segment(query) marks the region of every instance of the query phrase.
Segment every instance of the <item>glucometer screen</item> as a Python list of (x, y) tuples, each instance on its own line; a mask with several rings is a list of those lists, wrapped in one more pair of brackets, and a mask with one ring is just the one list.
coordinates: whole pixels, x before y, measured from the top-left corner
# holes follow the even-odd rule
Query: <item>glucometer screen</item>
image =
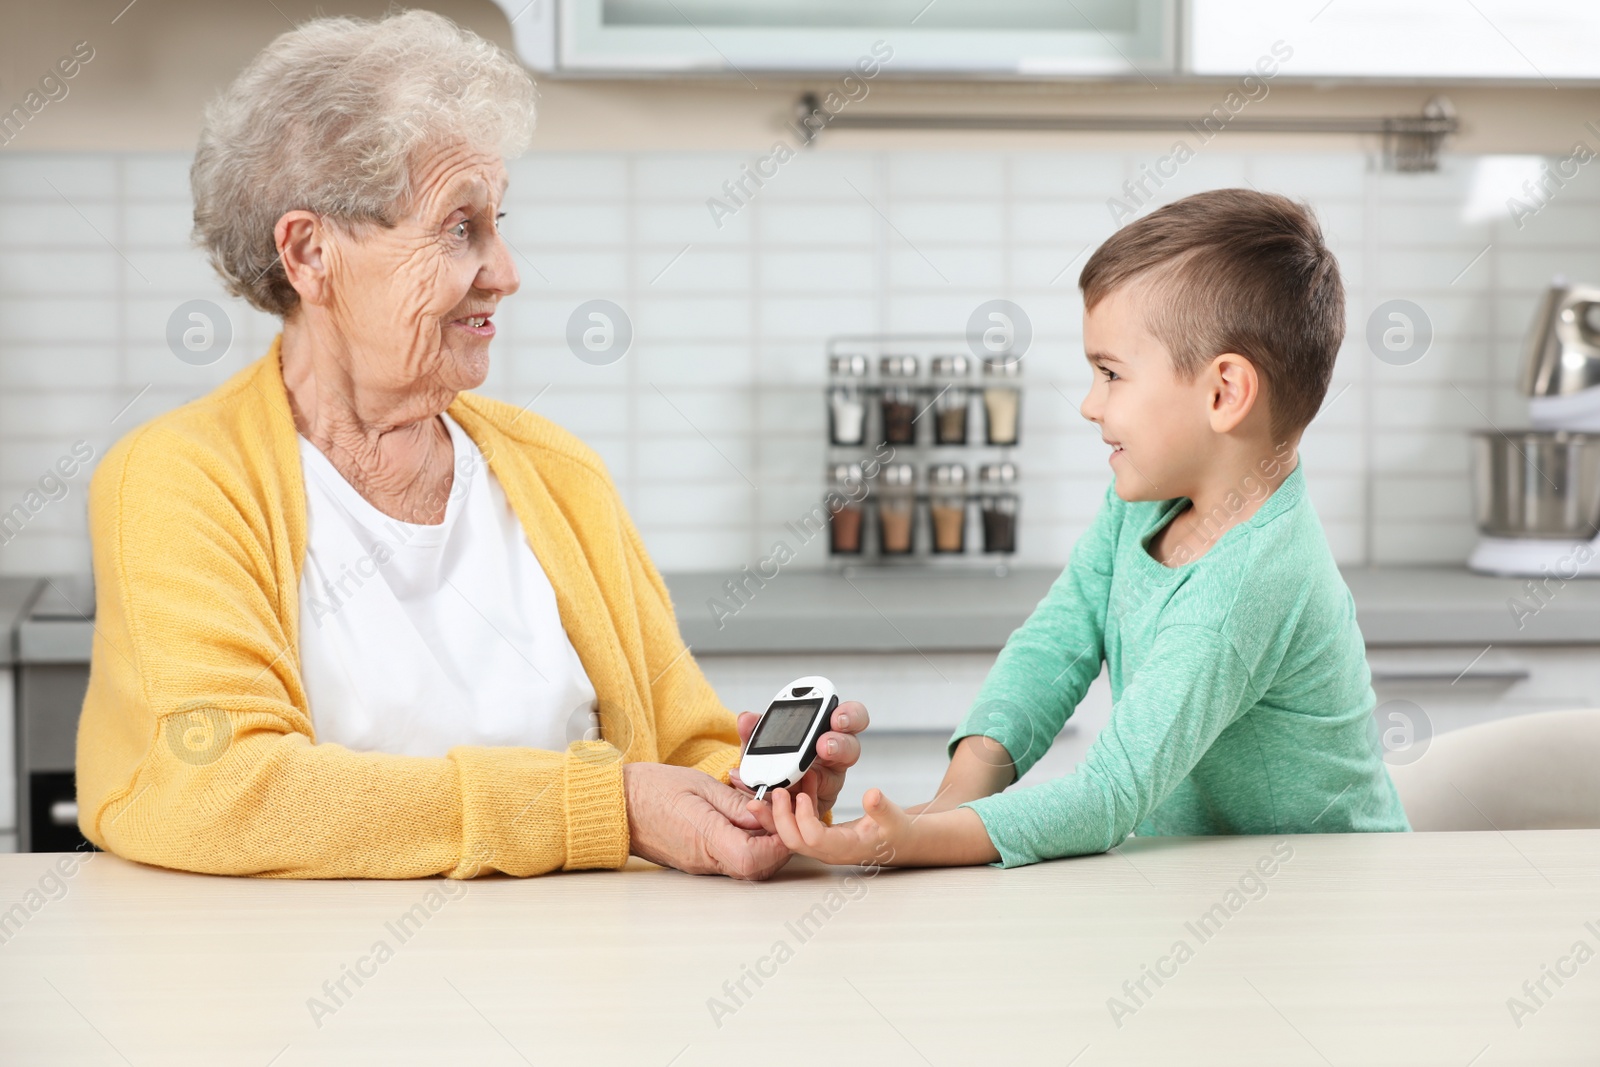
[(777, 701), (768, 708), (748, 749), (749, 754), (771, 754), (797, 751), (805, 742), (810, 724), (822, 705), (820, 700)]

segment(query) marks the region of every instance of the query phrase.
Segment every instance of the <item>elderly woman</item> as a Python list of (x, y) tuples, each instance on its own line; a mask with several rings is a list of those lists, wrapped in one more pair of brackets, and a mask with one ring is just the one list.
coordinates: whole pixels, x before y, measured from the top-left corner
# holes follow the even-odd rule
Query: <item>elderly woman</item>
[[(134, 860), (198, 872), (286, 877), (464, 877), (623, 866), (630, 854), (692, 872), (766, 878), (789, 856), (751, 813), (733, 770), (755, 717), (724, 709), (681, 640), (666, 590), (598, 457), (572, 436), (536, 415), (465, 392), (485, 381), (498, 303), (518, 290), (518, 271), (497, 226), (508, 180), (504, 161), (530, 140), (535, 90), (524, 70), (497, 48), (436, 15), (414, 10), (375, 21), (318, 19), (274, 40), (209, 110), (192, 173), (197, 235), (231, 291), (283, 321), (268, 353), (217, 390), (128, 434), (98, 467), (89, 500), (98, 614), (91, 680), (77, 739), (81, 831), (95, 844)], [(808, 783), (827, 810), (858, 753), (866, 709), (849, 702), (837, 709)]]

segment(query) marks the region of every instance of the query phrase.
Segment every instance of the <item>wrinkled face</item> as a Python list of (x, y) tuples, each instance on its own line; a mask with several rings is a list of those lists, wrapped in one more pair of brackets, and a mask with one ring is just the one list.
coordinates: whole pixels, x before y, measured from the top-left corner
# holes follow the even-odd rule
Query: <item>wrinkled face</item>
[(1084, 351), (1096, 378), (1080, 408), (1082, 415), (1099, 426), (1103, 440), (1114, 448), (1110, 457), (1117, 495), (1127, 501), (1169, 499), (1190, 494), (1216, 441), (1208, 420), (1210, 388), (1204, 371), (1189, 383), (1177, 375), (1169, 349), (1146, 329), (1142, 287), (1136, 280), (1113, 291), (1084, 316)]
[(352, 378), (376, 393), (436, 392), (448, 396), (481, 385), (487, 375), (490, 343), (496, 331), (491, 317), (499, 301), (519, 289), (520, 280), (511, 253), (498, 231), (499, 209), (509, 178), (500, 156), (459, 145), (439, 149), (415, 169), (413, 200), (394, 227), (366, 226), (334, 234), (329, 243), (331, 290), (330, 317), (351, 342)]

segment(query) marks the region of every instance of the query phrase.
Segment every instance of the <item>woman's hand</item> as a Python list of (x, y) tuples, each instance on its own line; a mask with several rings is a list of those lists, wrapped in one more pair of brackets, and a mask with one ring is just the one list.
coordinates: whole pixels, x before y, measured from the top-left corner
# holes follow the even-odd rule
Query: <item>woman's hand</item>
[[(857, 735), (867, 728), (869, 721), (867, 709), (859, 701), (843, 702), (833, 711), (829, 725), (831, 729), (817, 737), (817, 758), (794, 788), (794, 792), (805, 792), (815, 803), (815, 809), (820, 812), (830, 812), (845, 781), (846, 771), (860, 759), (861, 747)], [(736, 719), (743, 749), (760, 719), (758, 714), (744, 711)], [(736, 768), (730, 775), (730, 782), (737, 788), (750, 790), (739, 780)]]
[(623, 765), (623, 781), (632, 855), (692, 874), (721, 874), (740, 879), (764, 880), (785, 865), (791, 853), (778, 837), (769, 835), (758, 818), (744, 808), (746, 795), (696, 769), (643, 762)]
[(820, 822), (811, 796), (779, 788), (770, 795), (770, 812), (760, 812), (764, 802), (749, 801), (751, 815), (764, 815), (772, 821), (781, 840), (791, 851), (832, 864), (853, 864), (883, 866), (950, 866), (992, 862), (1000, 858), (978, 814), (969, 808), (958, 808), (943, 812), (914, 815), (892, 803), (877, 788), (869, 789), (863, 799), (865, 814), (859, 819), (833, 827)]

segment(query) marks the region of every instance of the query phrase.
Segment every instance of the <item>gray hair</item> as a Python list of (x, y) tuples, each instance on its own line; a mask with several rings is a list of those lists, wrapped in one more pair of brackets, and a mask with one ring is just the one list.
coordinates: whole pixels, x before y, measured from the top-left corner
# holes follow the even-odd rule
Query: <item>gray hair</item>
[(190, 177), (194, 201), (194, 241), (205, 249), (228, 291), (264, 311), (285, 317), (300, 302), (279, 260), (274, 237), (276, 223), (288, 210), (307, 209), (352, 229), (370, 223), (392, 228), (414, 195), (412, 168), (430, 151), (451, 143), (497, 149), (507, 160), (521, 154), (532, 137), (536, 90), (527, 72), (501, 48), (434, 12), (411, 10), (372, 20), (339, 17), (311, 20), (273, 40), (208, 107)]

